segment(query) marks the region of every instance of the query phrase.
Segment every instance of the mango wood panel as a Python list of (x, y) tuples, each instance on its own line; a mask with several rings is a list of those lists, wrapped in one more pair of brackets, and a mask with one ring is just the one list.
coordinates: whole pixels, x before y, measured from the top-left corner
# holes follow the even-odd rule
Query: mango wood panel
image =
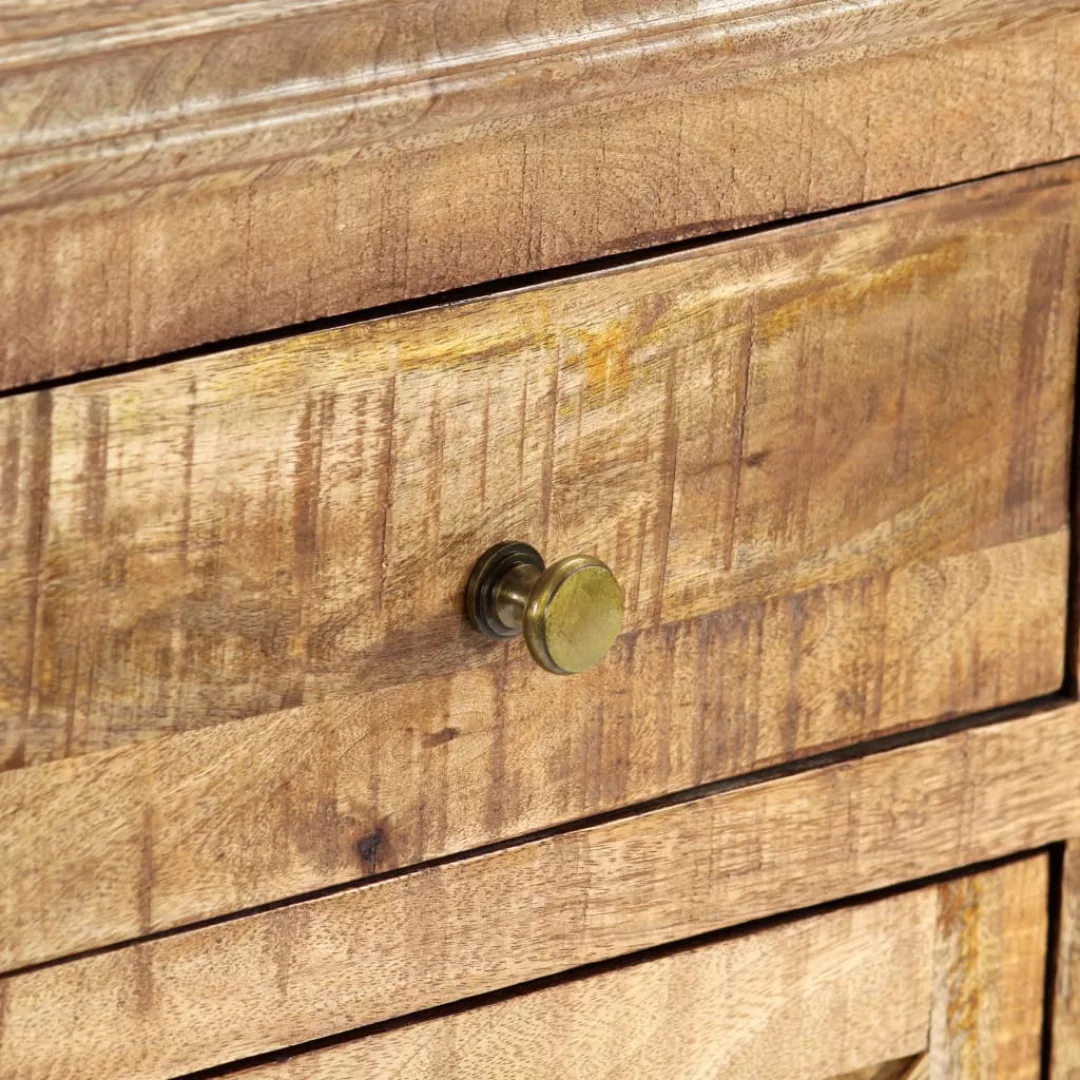
[[(358, 701), (327, 702), (0, 775), (0, 836), (6, 867), (0, 878), (0, 971), (458, 852), (834, 746), (839, 742), (905, 726), (939, 708), (945, 687), (949, 711), (1005, 700), (1059, 672), (1064, 607), (1060, 598), (1068, 535), (1058, 534), (912, 567), (852, 584), (624, 637), (601, 668), (585, 676), (556, 680), (525, 658), (367, 694)], [(989, 630), (1002, 656), (984, 649)]]
[(1066, 845), (1063, 868), (1062, 893), (1053, 1022), (1052, 1080), (1080, 1080), (1080, 842), (1074, 838)]
[(815, 1080), (844, 1071), (834, 1080), (1025, 1080), (1039, 1076), (1047, 921), (1048, 863), (1045, 855), (900, 896), (677, 953), (596, 976), (573, 979), (532, 993), (392, 1029), (234, 1073), (252, 1080), (359, 1080), (388, 1076), (403, 1080), (482, 1080), (499, 1077), (709, 1077), (719, 1080)]
[(5, 6), (0, 76), (6, 109), (0, 123), (0, 385), (8, 386), (378, 304), (770, 219), (877, 199), (1080, 153), (1080, 22), (1074, 0), (890, 0), (880, 3), (781, 4), (774, 1), (527, 3), (425, 0), (415, 3), (218, 5), (185, 15), (188, 4), (126, 6), (124, 20), (99, 5)]
[[(471, 563), (491, 542), (514, 537), (534, 542), (551, 557), (584, 550), (606, 559), (625, 585), (629, 632), (738, 608), (729, 633), (753, 635), (763, 604), (789, 604), (793, 648), (780, 695), (803, 676), (828, 590), (843, 583), (849, 618), (887, 605), (889, 618), (934, 623), (937, 612), (897, 610), (886, 594), (897, 570), (1053, 532), (1065, 526), (1077, 310), (1077, 166), (1008, 177), (537, 289), (301, 337), (0, 401), (4, 451), (0, 490), (0, 743), (11, 767), (488, 665), (496, 673), (504, 658), (463, 624), (460, 599)], [(942, 664), (920, 674), (917, 692), (883, 681), (891, 656), (874, 653), (867, 730), (1053, 690), (1062, 679), (1056, 621), (1064, 610), (1065, 569), (1057, 584), (1037, 573), (962, 649), (979, 668), (1008, 660), (1000, 697)], [(911, 713), (877, 720), (878, 702), (912, 692)], [(497, 710), (511, 706), (493, 674)], [(750, 730), (769, 715), (751, 707)]]
[(5, 1077), (159, 1077), (269, 1051), (692, 935), (886, 886), (1033, 847), (1080, 832), (1080, 711), (1069, 706), (756, 785), (724, 792), (410, 873), (303, 902), (5, 977), (0, 982), (4, 1008), (0, 1063)]
[[(343, 1044), (230, 1074), (250, 1080), (480, 1080), (619, 1077), (630, 1080), (658, 1077), (775, 1080), (823, 1080), (867, 1063), (912, 1056), (926, 1049), (931, 1008), (937, 890), (932, 888), (633, 964), (438, 1018), (421, 1021)], [(883, 1076), (875, 1065), (860, 1080)]]

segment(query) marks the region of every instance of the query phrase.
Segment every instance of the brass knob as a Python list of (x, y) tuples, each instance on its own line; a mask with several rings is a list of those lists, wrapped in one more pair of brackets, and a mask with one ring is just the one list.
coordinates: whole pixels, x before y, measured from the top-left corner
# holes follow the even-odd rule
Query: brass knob
[(523, 633), (531, 655), (544, 669), (557, 674), (572, 674), (592, 668), (608, 651), (621, 629), (623, 613), (623, 593), (613, 573), (603, 562), (591, 556), (577, 555), (564, 558), (547, 567), (536, 549), (520, 541), (497, 544), (484, 553), (473, 568), (466, 590), (466, 613), (473, 626), (488, 638), (503, 639)]

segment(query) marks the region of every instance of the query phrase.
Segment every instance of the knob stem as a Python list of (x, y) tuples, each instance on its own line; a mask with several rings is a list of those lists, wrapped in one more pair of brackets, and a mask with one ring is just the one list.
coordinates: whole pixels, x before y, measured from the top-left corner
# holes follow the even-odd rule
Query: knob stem
[(531, 562), (523, 562), (512, 565), (505, 573), (494, 589), (495, 612), (499, 622), (515, 633), (520, 632), (523, 628), (526, 608), (534, 587), (544, 568)]
[(518, 542), (496, 544), (484, 553), (473, 568), (466, 590), (466, 614), (473, 626), (488, 638), (504, 639), (521, 634), (523, 627), (525, 610), (532, 588), (545, 567), (543, 557), (530, 545)]

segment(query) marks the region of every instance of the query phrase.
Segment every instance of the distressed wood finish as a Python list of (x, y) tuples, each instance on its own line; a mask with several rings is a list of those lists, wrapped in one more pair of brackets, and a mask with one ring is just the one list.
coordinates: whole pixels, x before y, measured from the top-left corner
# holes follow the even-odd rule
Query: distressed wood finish
[(1080, 842), (1074, 838), (1066, 846), (1063, 865), (1062, 892), (1053, 1022), (1052, 1080), (1080, 1080)]
[[(652, 1078), (753, 1078), (757, 1080), (823, 1080), (871, 1063), (912, 1056), (925, 1050), (932, 1002), (933, 960), (937, 890), (931, 888), (644, 961), (604, 973), (574, 978), (537, 991), (378, 1033), (344, 1044), (234, 1073), (246, 1080), (480, 1080), (619, 1077), (629, 1080)], [(858, 1075), (863, 1080), (885, 1080), (876, 1067)]]
[(885, 0), (877, 3), (781, 3), (776, 0), (608, 0), (530, 4), (505, 0), (195, 3), (48, 6), (7, 1), (0, 10), (0, 208), (0, 385), (13, 385), (254, 331), (741, 225), (940, 185), (1080, 153), (1080, 17), (1075, 0)]
[(1040, 1077), (1048, 923), (1049, 875), (1046, 857), (1024, 861), (990, 873), (955, 880), (940, 887), (935, 958), (934, 1008), (930, 1026), (929, 1080), (1036, 1080)]
[(1034, 1080), (1039, 1074), (1047, 919), (1048, 867), (1045, 855), (885, 900), (680, 952), (599, 975), (579, 978), (503, 1001), (413, 1023), (231, 1074), (254, 1080), (360, 1080), (391, 1076), (399, 1080), (567, 1077), (753, 1077), (757, 1080), (814, 1080), (839, 1073), (834, 1080)]
[(0, 1041), (0, 1071), (13, 1077), (161, 1077), (284, 1047), (700, 933), (906, 881), (1038, 846), (1080, 832), (1080, 711), (1072, 705), (757, 785), (714, 794), (485, 854), (422, 869), (357, 888), (1, 978), (5, 1012)]
[[(717, 611), (729, 611), (720, 648), (755, 648), (767, 632), (790, 639), (789, 673), (768, 671), (789, 747), (820, 722), (825, 742), (855, 733), (808, 714), (796, 686), (856, 683), (858, 734), (1053, 690), (1061, 681), (1065, 567), (1044, 554), (1051, 540), (989, 558), (1014, 568), (1016, 585), (958, 580), (962, 605), (988, 587), (1024, 592), (950, 636), (949, 621), (963, 612), (947, 593), (928, 610), (916, 595), (891, 597), (891, 574), (918, 562), (945, 577), (945, 559), (1048, 536), (1065, 527), (1075, 341), (1079, 168), (1057, 166), (658, 260), (617, 272), (14, 398), (0, 402), (5, 437), (0, 533), (0, 704), (4, 758), (9, 766), (486, 666), (499, 710), (513, 709), (504, 663), (523, 654), (519, 644), (501, 656), (463, 625), (460, 595), (473, 560), (492, 542), (518, 536), (552, 556), (585, 550), (606, 559), (627, 590), (627, 631), (649, 631)], [(853, 676), (809, 647), (837, 605), (850, 623), (868, 620), (871, 644)], [(919, 647), (921, 623), (939, 636), (938, 659), (921, 656), (917, 675), (905, 650)], [(771, 714), (771, 701), (744, 701), (749, 733)]]

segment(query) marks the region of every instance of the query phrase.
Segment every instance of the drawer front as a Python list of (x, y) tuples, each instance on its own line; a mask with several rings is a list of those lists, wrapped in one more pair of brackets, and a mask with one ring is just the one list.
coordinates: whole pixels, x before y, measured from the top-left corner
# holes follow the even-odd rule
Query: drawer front
[[(0, 717), (10, 771), (0, 778), (18, 871), (0, 883), (1, 966), (9, 968), (369, 875), (911, 726), (1052, 691), (1062, 683), (1067, 585), (1067, 496), (1077, 313), (1078, 171), (1075, 166), (1039, 170), (706, 247), (571, 281), (336, 329), (0, 401), (6, 448), (0, 562)], [(464, 624), (461, 601), (471, 565), (488, 545), (507, 538), (530, 541), (551, 558), (586, 551), (610, 564), (626, 592), (625, 632), (598, 669), (566, 679), (540, 671), (519, 642), (493, 646)]]
[[(553, 891), (531, 896), (531, 924), (545, 929), (503, 939), (503, 922), (525, 891), (499, 901), (482, 887), (461, 890), (450, 922), (438, 923), (431, 911), (424, 935), (405, 943), (393, 921), (364, 929), (359, 936), (387, 943), (369, 952), (314, 910), (285, 937), (250, 928), (215, 946), (199, 931), (26, 974), (7, 981), (5, 1025), (0, 1040), (3, 1076), (28, 1080), (53, 1076), (153, 1080), (230, 1062), (251, 1066), (241, 1076), (329, 1080), (385, 1077), (478, 1080), (488, 1077), (760, 1077), (764, 1080), (826, 1080), (854, 1072), (864, 1078), (926, 1080), (1036, 1080), (1039, 1074), (1048, 927), (1048, 859), (1039, 856), (972, 876), (748, 933), (634, 957), (628, 947), (647, 922), (641, 909), (648, 885), (626, 884), (607, 914), (609, 926), (582, 934)], [(622, 962), (597, 968), (557, 967), (563, 979), (525, 985), (542, 954), (588, 957), (596, 931), (621, 945)], [(441, 993), (451, 1005), (496, 980), (513, 990), (410, 1022), (405, 1017)], [(323, 1048), (283, 1059), (264, 1056), (330, 1033), (342, 1033)], [(653, 933), (663, 927), (663, 904), (653, 906)], [(401, 911), (407, 922), (420, 914), (406, 902)], [(485, 921), (494, 931), (477, 950)], [(375, 1017), (396, 1022), (363, 1030)]]
[(607, 1077), (790, 1080), (1035, 1080), (1040, 1074), (1048, 892), (1048, 859), (1042, 856), (937, 886), (642, 961), (449, 1014), (405, 1024), (326, 1048), (227, 1074), (251, 1080), (370, 1080), (390, 1076), (403, 1080), (478, 1080)]

